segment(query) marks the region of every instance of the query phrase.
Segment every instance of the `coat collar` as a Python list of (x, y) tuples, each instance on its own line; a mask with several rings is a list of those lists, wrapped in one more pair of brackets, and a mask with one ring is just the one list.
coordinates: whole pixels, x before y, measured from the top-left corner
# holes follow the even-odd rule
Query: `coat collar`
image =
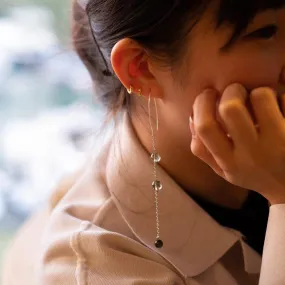
[(239, 233), (230, 229), (222, 227), (190, 198), (160, 166), (157, 170), (157, 174), (163, 185), (163, 189), (159, 194), (160, 234), (165, 246), (161, 249), (157, 249), (154, 245), (156, 235), (154, 194), (152, 189), (153, 173), (153, 165), (149, 155), (140, 143), (134, 132), (127, 113), (124, 113), (122, 121), (110, 147), (106, 170), (106, 180), (111, 193), (122, 215), (134, 233), (140, 241), (166, 259), (183, 275), (187, 277), (194, 277), (205, 271), (220, 259), (231, 247), (239, 241), (242, 245), (245, 270), (250, 273), (259, 273), (261, 261), (260, 256), (243, 242)]

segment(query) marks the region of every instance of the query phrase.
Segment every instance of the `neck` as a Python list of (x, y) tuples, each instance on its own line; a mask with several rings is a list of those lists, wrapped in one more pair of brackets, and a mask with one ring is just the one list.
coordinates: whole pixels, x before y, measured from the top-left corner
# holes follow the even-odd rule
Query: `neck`
[[(172, 126), (171, 121), (167, 122), (160, 117), (160, 127), (159, 131), (156, 135), (156, 148), (162, 159), (159, 165), (188, 193), (215, 204), (226, 207), (236, 209), (240, 208), (248, 196), (248, 190), (232, 185), (214, 172), (209, 166), (193, 155), (190, 148), (191, 137), (189, 128), (187, 123), (178, 129)], [(145, 111), (140, 113), (136, 110), (133, 114), (131, 119), (133, 126), (138, 138), (146, 150), (150, 153), (152, 152), (152, 142), (148, 116)], [(184, 129), (185, 136), (181, 135)]]

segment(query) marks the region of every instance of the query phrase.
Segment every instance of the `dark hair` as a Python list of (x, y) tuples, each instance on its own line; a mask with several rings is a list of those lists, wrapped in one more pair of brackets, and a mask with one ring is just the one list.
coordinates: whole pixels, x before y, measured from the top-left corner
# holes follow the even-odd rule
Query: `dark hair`
[[(84, 10), (76, 1), (73, 7), (74, 22), (73, 27), (73, 39), (75, 48), (91, 74), (97, 94), (110, 111), (115, 113), (122, 108), (127, 107), (131, 97), (122, 90), (122, 86), (113, 71), (110, 61), (111, 50), (118, 41), (124, 38), (129, 38), (134, 40), (144, 47), (151, 55), (168, 64), (173, 65), (179, 62), (185, 52), (187, 36), (207, 8), (214, 0), (93, 0), (89, 0)], [(226, 46), (233, 44), (257, 13), (270, 9), (279, 9), (285, 5), (285, 0), (220, 0), (216, 21), (218, 29), (221, 25), (228, 24), (233, 27), (233, 34)]]

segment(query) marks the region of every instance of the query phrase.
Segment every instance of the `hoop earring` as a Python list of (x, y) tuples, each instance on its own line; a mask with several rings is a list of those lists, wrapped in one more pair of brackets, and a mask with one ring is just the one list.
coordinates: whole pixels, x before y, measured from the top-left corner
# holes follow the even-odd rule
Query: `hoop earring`
[(133, 86), (131, 84), (130, 86), (127, 90), (128, 94), (132, 94), (133, 92)]
[[(164, 244), (163, 245), (163, 241), (160, 238), (160, 229), (159, 210), (158, 195), (160, 191), (161, 191), (163, 187), (161, 181), (158, 180), (157, 173), (157, 164), (161, 161), (161, 157), (157, 151), (156, 146), (156, 137), (151, 118), (151, 97), (149, 93), (148, 105), (149, 121), (151, 131), (152, 139), (152, 151), (151, 158), (153, 162), (153, 170), (154, 180), (152, 184), (152, 189), (154, 190), (155, 194), (155, 200), (156, 222), (156, 239), (154, 245), (155, 243), (156, 248), (162, 248)], [(158, 114), (157, 109), (156, 99), (154, 97), (154, 102), (156, 113), (156, 132), (158, 132), (159, 128)]]

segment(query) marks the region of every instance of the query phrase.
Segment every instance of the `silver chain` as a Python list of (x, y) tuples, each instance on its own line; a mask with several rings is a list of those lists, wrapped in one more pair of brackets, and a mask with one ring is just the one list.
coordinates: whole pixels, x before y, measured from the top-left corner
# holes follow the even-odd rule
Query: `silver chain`
[[(152, 140), (153, 154), (152, 152), (153, 166), (153, 173), (155, 182), (158, 181), (157, 176), (157, 167), (156, 169), (157, 162), (155, 158), (156, 155), (158, 155), (156, 148), (156, 139), (154, 131), (152, 124), (151, 117), (151, 96), (149, 96), (148, 104), (149, 118), (149, 122), (151, 130)], [(157, 234), (156, 239), (159, 239), (160, 237), (160, 231), (159, 212), (159, 205), (158, 194), (159, 190), (156, 188), (154, 192), (155, 192), (155, 197), (156, 217), (156, 230)], [(156, 99), (153, 99), (155, 104), (156, 116), (156, 130), (157, 132), (159, 128), (158, 115), (157, 108)]]

